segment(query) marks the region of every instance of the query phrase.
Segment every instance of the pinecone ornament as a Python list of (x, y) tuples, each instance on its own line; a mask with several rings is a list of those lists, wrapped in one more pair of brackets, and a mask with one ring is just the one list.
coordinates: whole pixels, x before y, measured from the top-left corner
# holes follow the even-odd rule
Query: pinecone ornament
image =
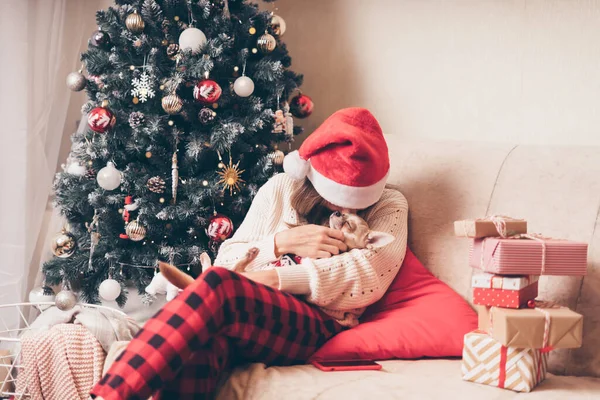
[(134, 129), (138, 127), (143, 123), (145, 119), (145, 115), (143, 113), (139, 112), (132, 112), (129, 117), (129, 121), (128, 121), (130, 125)]
[(166, 182), (161, 178), (157, 176), (149, 179), (147, 183), (147, 186), (150, 191), (154, 193), (160, 194), (165, 192), (166, 186)]
[(91, 168), (90, 168), (88, 169), (87, 169), (84, 175), (86, 178), (92, 180), (96, 178), (97, 171), (95, 169)]

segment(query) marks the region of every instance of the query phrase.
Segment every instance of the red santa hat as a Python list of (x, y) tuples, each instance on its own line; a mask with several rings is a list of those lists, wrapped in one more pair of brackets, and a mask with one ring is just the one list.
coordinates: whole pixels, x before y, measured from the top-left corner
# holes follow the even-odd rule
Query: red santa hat
[(355, 209), (364, 209), (376, 203), (380, 198), (385, 186), (390, 167), (387, 146), (381, 129), (375, 117), (365, 108), (347, 108), (338, 111), (332, 115), (305, 140), (298, 151), (291, 152), (284, 159), (284, 170), (292, 179), (299, 180), (307, 177), (321, 196), (330, 203), (340, 207)]

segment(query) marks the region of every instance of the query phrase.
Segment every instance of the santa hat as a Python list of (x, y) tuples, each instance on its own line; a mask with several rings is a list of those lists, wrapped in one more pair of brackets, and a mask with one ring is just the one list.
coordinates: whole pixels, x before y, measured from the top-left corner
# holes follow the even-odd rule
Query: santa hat
[(305, 140), (298, 151), (291, 152), (284, 159), (284, 170), (292, 179), (299, 180), (307, 177), (312, 183), (316, 190), (325, 200), (339, 207), (355, 209), (364, 209), (376, 203), (380, 198), (385, 186), (390, 166), (387, 146), (381, 129), (376, 119), (368, 110), (361, 108), (347, 108), (338, 111), (332, 115)]

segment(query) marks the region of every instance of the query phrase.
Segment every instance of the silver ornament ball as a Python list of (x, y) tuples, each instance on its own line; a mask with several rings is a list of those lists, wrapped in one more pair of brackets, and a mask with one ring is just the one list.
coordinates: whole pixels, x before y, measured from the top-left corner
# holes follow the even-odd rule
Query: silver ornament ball
[(62, 311), (67, 311), (73, 308), (77, 304), (77, 299), (75, 295), (72, 291), (68, 290), (62, 290), (56, 295), (55, 299), (55, 303), (57, 308)]
[(82, 90), (86, 87), (87, 81), (87, 80), (83, 74), (79, 72), (72, 72), (67, 76), (66, 83), (67, 87), (71, 90), (77, 92)]

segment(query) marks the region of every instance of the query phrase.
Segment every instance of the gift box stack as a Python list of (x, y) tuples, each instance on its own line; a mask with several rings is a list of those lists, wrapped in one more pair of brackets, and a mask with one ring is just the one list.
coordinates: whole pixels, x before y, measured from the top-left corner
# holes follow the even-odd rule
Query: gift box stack
[(545, 378), (549, 350), (561, 348), (576, 348), (581, 346), (583, 317), (578, 313), (552, 303), (537, 300), (539, 275), (585, 275), (587, 270), (587, 244), (561, 239), (553, 239), (527, 233), (527, 221), (501, 216), (493, 216), (487, 218), (455, 222), (455, 235), (470, 238), (469, 263), (476, 271), (472, 278), (473, 302), (476, 306), (479, 316), (478, 330), (468, 333), (464, 339), (462, 370), (464, 380), (522, 392), (529, 392)]

